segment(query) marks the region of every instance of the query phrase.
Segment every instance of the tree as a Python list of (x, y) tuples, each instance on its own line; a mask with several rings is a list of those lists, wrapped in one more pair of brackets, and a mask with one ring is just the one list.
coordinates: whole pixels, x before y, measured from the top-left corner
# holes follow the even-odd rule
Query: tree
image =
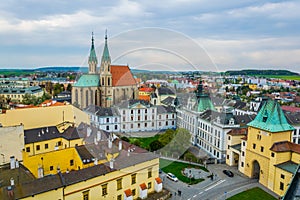
[(65, 90), (70, 91), (72, 90), (72, 85), (69, 83), (67, 86), (67, 89)]
[(163, 146), (161, 142), (157, 140), (154, 141), (149, 144), (149, 150), (152, 151), (156, 151), (162, 148)]

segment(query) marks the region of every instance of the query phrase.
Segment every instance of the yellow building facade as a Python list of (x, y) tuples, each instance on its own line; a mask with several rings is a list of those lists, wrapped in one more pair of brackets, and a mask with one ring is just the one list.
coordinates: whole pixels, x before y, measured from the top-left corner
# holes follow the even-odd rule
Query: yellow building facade
[[(23, 157), (23, 164), (32, 174), (36, 179), (25, 184), (18, 184), (14, 190), (14, 194), (17, 199), (43, 199), (47, 200), (58, 199), (70, 200), (77, 199), (91, 200), (102, 199), (130, 200), (139, 198), (144, 199), (149, 193), (158, 192), (157, 186), (162, 183), (159, 177), (159, 158), (155, 155), (145, 150), (126, 142), (122, 141), (110, 133), (105, 132), (89, 125), (82, 123), (76, 127), (71, 124), (63, 130), (55, 126), (44, 127), (25, 130), (25, 145), (22, 153)], [(0, 194), (0, 198), (6, 199), (6, 194)]]
[[(235, 137), (240, 139), (240, 147), (239, 151), (235, 148), (238, 143), (235, 139), (234, 145), (228, 145), (226, 164), (233, 166), (234, 164), (233, 160), (238, 160), (237, 164), (239, 171), (240, 171), (250, 178), (254, 178), (258, 179), (260, 183), (280, 196), (284, 195), (290, 183), (292, 178), (297, 171), (298, 166), (300, 162), (300, 145), (296, 144), (290, 142), (292, 132), (294, 129), (287, 121), (282, 110), (277, 102), (269, 99), (263, 106), (254, 120), (248, 124), (248, 133), (246, 137)], [(229, 144), (232, 142), (227, 140)]]

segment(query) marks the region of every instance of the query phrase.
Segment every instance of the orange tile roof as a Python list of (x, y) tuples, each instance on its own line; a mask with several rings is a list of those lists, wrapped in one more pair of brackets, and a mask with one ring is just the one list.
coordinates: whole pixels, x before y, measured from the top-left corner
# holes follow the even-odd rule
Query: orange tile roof
[(50, 99), (51, 100), (46, 100), (39, 105), (37, 106), (41, 107), (56, 106), (61, 106), (66, 104), (60, 102), (54, 101)]
[(151, 92), (155, 89), (148, 87), (142, 87), (138, 89), (140, 90), (138, 91)]
[(141, 183), (143, 184), (140, 184), (140, 188), (143, 190), (147, 189), (147, 187), (145, 183)]
[(290, 151), (293, 152), (300, 153), (300, 145), (298, 144), (293, 143), (288, 141), (280, 141), (282, 142), (278, 142), (274, 143), (270, 149), (271, 150), (277, 152), (286, 152)]
[(132, 192), (131, 189), (128, 189), (124, 191), (124, 192), (126, 196), (127, 197), (132, 196)]
[(242, 140), (246, 140), (247, 142), (247, 135), (241, 138)]
[(112, 83), (113, 86), (121, 86), (136, 85), (136, 82), (128, 66), (118, 65), (111, 65)]
[(140, 100), (144, 100), (149, 102), (150, 100), (150, 96), (148, 95), (139, 95), (138, 99)]
[(157, 183), (158, 184), (162, 183), (162, 181), (160, 177), (156, 177), (158, 178), (155, 178), (155, 180)]

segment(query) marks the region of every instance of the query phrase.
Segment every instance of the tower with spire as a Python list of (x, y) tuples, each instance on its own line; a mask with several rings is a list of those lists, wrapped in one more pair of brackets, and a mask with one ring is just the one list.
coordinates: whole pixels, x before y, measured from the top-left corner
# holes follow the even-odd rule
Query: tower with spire
[(95, 49), (94, 44), (94, 37), (92, 32), (92, 42), (91, 46), (90, 53), (88, 61), (89, 67), (89, 74), (96, 74), (97, 72), (97, 65), (98, 63)]
[(102, 56), (101, 60), (100, 71), (100, 79), (101, 83), (100, 83), (103, 88), (101, 96), (101, 102), (104, 102), (104, 105), (101, 106), (106, 107), (110, 107), (112, 104), (112, 83), (111, 64), (111, 60), (108, 48), (107, 39), (107, 30), (105, 33), (105, 42)]

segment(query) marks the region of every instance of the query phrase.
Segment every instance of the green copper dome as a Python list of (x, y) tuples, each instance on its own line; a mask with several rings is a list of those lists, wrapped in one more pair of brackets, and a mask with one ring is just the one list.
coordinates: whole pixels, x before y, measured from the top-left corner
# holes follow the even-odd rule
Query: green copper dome
[(276, 101), (269, 99), (269, 100), (265, 102), (261, 109), (258, 113), (254, 120), (249, 123), (248, 122), (248, 126), (254, 127), (260, 129), (271, 132), (277, 132), (290, 131), (294, 130), (294, 127), (289, 124), (280, 106)]

